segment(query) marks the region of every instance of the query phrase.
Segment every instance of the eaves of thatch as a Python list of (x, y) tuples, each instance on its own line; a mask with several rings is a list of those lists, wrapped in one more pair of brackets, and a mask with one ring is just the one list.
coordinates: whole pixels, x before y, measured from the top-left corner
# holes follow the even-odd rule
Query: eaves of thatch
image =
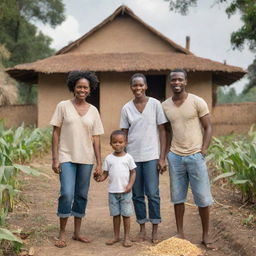
[[(180, 46), (169, 39), (147, 24), (138, 17), (126, 6), (121, 6), (110, 16), (97, 26), (80, 38), (66, 46), (57, 52), (56, 55), (48, 58), (31, 63), (21, 64), (6, 70), (12, 77), (20, 81), (32, 83), (36, 83), (38, 78), (39, 73), (51, 74), (56, 73), (66, 73), (75, 70), (90, 70), (98, 72), (128, 72), (167, 71), (177, 68), (182, 68), (189, 72), (212, 72), (213, 76), (213, 82), (220, 85), (229, 85), (243, 77), (246, 71), (238, 67), (228, 65), (193, 55), (190, 51)], [(70, 53), (70, 50), (80, 45), (88, 37), (116, 18), (119, 15), (128, 15), (143, 25), (147, 29), (172, 46), (176, 52), (162, 53), (150, 53), (140, 52), (91, 54), (75, 53)]]
[(196, 56), (191, 54), (171, 53), (116, 53), (94, 54), (75, 54), (65, 54), (57, 55), (31, 63), (21, 64), (6, 70), (10, 75), (18, 80), (24, 81), (28, 82), (29, 78), (35, 81), (38, 73), (52, 74), (53, 73), (66, 73), (75, 70), (92, 70), (96, 72), (130, 72), (167, 71), (177, 68), (182, 68), (189, 72), (201, 71), (202, 72), (213, 72), (213, 80), (216, 84), (223, 85), (229, 85), (243, 77), (246, 72), (242, 68), (225, 64)]

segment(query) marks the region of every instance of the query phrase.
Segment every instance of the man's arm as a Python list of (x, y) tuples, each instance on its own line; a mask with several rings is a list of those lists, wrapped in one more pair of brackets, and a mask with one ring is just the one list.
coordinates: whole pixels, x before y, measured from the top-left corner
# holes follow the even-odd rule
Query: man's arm
[(203, 142), (201, 152), (205, 157), (208, 148), (210, 144), (212, 136), (212, 127), (211, 123), (210, 116), (211, 115), (207, 114), (200, 118), (200, 121), (204, 131), (203, 136)]
[(165, 155), (166, 157), (170, 149), (172, 138), (172, 130), (170, 122), (166, 122), (168, 123), (165, 123), (166, 139), (166, 144)]
[(166, 150), (166, 132), (164, 124), (160, 124), (162, 125), (158, 125), (159, 134), (160, 146), (160, 150), (159, 165), (161, 175), (164, 171), (166, 171), (166, 162), (165, 160), (166, 154), (165, 155)]

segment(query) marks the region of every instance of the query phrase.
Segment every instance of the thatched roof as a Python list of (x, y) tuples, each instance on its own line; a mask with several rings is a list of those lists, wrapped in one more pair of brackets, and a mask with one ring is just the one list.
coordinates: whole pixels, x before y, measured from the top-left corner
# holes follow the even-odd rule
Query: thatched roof
[[(91, 70), (101, 72), (107, 72), (111, 71), (116, 72), (130, 72), (163, 71), (169, 71), (175, 68), (183, 68), (189, 72), (192, 71), (212, 72), (214, 82), (220, 85), (228, 85), (242, 78), (246, 72), (241, 68), (225, 64), (196, 56), (186, 49), (178, 45), (164, 36), (153, 28), (146, 24), (138, 17), (126, 6), (121, 6), (109, 17), (82, 37), (63, 48), (56, 53), (56, 55), (48, 58), (31, 63), (21, 64), (6, 70), (10, 75), (18, 80), (25, 82), (36, 82), (39, 73), (44, 73), (48, 74), (55, 73), (66, 73), (73, 70)], [(94, 54), (72, 53), (69, 52), (72, 48), (77, 47), (84, 40), (107, 23), (111, 21), (119, 15), (128, 15), (139, 22), (144, 26), (163, 40), (164, 40), (174, 48), (176, 52), (163, 53), (147, 53), (143, 52)]]
[(10, 75), (20, 80), (26, 80), (27, 76), (35, 78), (35, 73), (66, 73), (73, 70), (91, 70), (104, 72), (111, 71), (117, 72), (140, 71), (168, 71), (175, 68), (183, 68), (188, 71), (206, 71), (213, 72), (215, 79), (218, 84), (230, 84), (241, 78), (245, 73), (244, 69), (237, 67), (228, 65), (207, 59), (185, 54), (175, 53), (108, 53), (104, 54), (65, 54), (53, 56), (48, 58), (31, 63), (17, 65), (13, 68), (6, 70)]

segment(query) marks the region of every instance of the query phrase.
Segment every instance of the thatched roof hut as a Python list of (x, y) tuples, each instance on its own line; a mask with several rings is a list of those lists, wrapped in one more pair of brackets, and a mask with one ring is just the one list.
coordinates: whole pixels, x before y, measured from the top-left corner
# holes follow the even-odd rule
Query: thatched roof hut
[[(148, 94), (162, 100), (170, 95), (169, 89), (166, 85), (168, 82), (167, 75), (171, 69), (178, 68), (185, 68), (188, 72), (191, 91), (205, 98), (211, 107), (213, 92), (217, 85), (229, 85), (243, 77), (246, 72), (242, 68), (228, 65), (208, 59), (196, 56), (187, 49), (177, 44), (147, 24), (132, 12), (132, 10), (125, 6), (120, 6), (114, 13), (90, 31), (78, 39), (58, 51), (56, 55), (48, 58), (31, 63), (21, 64), (7, 70), (11, 76), (21, 81), (28, 82), (38, 82), (39, 86), (39, 126), (48, 124), (50, 116), (57, 102), (62, 99), (68, 97), (69, 94), (62, 92), (65, 81), (68, 72), (72, 70), (91, 70), (96, 71), (99, 76), (101, 84), (99, 90), (92, 95), (92, 101), (101, 111), (102, 117), (108, 132), (113, 128), (118, 126), (119, 112), (121, 107), (131, 96), (127, 87), (130, 75), (134, 72), (142, 72), (147, 75), (149, 86)], [(115, 110), (116, 116), (112, 115)]]

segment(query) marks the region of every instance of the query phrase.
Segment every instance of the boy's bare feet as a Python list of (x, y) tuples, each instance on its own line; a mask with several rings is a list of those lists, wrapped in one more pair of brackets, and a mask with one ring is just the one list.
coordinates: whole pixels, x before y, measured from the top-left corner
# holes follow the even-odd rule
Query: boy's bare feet
[(133, 245), (129, 239), (125, 239), (127, 240), (124, 240), (123, 245), (125, 247), (131, 247)]
[(89, 243), (92, 241), (86, 238), (87, 237), (77, 236), (78, 237), (73, 236), (72, 239), (76, 241), (78, 241), (84, 243)]
[(112, 245), (120, 241), (120, 238), (115, 238), (115, 239), (107, 241), (105, 244), (108, 245)]

